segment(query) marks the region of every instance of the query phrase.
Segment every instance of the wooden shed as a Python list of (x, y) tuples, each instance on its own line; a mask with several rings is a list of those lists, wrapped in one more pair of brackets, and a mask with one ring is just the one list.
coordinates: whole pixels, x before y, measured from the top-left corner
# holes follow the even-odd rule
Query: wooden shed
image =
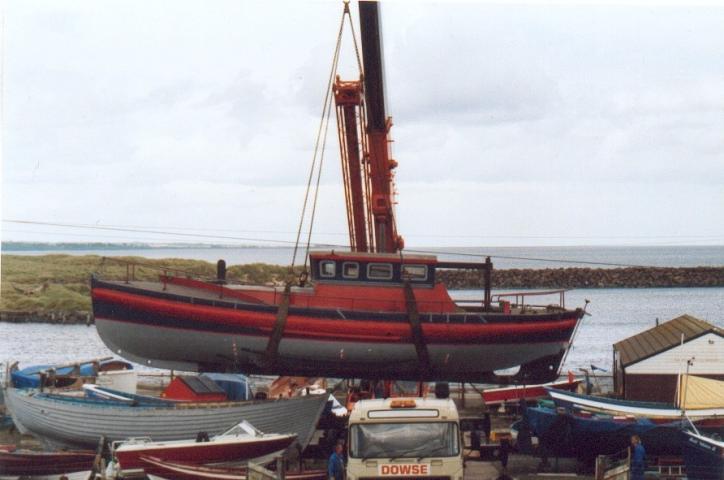
[(724, 380), (724, 332), (721, 328), (689, 315), (683, 315), (614, 344), (613, 349), (613, 366), (614, 390), (619, 396), (631, 400), (650, 401), (675, 403), (678, 374), (687, 373), (687, 364), (689, 360), (688, 373), (693, 375), (720, 380)]
[(219, 385), (209, 378), (202, 376), (176, 376), (160, 395), (164, 399), (196, 402), (222, 402), (227, 400), (227, 394)]

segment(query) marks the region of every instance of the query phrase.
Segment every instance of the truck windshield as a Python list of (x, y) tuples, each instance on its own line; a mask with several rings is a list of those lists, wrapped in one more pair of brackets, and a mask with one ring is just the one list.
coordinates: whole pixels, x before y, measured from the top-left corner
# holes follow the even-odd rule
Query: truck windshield
[(352, 458), (410, 458), (443, 457), (457, 456), (459, 452), (459, 438), (457, 424), (452, 422), (430, 422), (424, 423), (394, 423), (356, 424), (351, 426), (349, 452)]

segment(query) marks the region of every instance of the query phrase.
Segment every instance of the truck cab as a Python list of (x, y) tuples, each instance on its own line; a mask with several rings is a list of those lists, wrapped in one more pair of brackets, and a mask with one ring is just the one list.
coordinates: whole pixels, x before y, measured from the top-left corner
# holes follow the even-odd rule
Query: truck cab
[(459, 417), (455, 404), (449, 399), (405, 398), (388, 398), (386, 399), (362, 400), (356, 403), (349, 418), (347, 479), (352, 480), (369, 480), (387, 478), (401, 479), (424, 478), (432, 480), (463, 480), (463, 460)]

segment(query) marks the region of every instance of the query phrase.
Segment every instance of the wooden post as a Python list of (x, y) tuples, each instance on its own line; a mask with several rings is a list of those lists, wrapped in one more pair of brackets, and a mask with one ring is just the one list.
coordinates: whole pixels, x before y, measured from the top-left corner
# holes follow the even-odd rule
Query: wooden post
[(595, 467), (595, 480), (603, 480), (605, 468), (604, 467), (604, 456), (600, 455), (599, 454), (596, 458)]
[(284, 459), (281, 455), (276, 458), (276, 464), (277, 480), (285, 480), (285, 468)]

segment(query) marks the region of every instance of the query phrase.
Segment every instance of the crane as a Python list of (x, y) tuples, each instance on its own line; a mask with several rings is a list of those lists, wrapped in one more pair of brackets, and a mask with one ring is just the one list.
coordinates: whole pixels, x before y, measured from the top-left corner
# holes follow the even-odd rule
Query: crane
[(359, 252), (395, 253), (404, 248), (404, 239), (398, 235), (394, 211), (394, 170), (398, 163), (390, 156), (390, 131), (392, 123), (385, 110), (384, 77), (378, 3), (374, 1), (359, 1), (360, 33), (362, 48), (363, 72), (358, 80), (342, 80), (337, 76), (334, 86), (334, 93), (351, 250)]

